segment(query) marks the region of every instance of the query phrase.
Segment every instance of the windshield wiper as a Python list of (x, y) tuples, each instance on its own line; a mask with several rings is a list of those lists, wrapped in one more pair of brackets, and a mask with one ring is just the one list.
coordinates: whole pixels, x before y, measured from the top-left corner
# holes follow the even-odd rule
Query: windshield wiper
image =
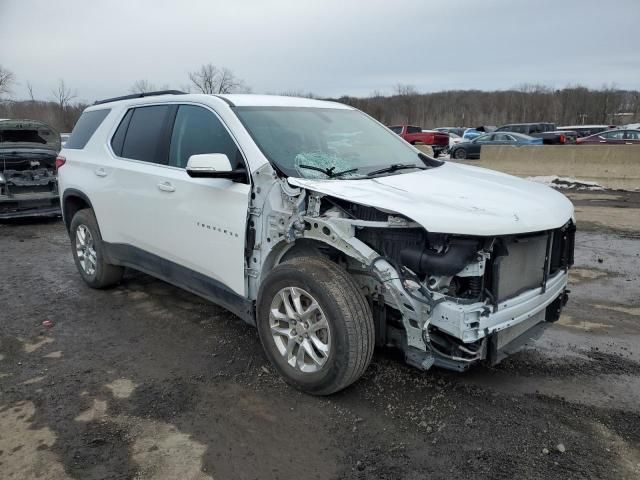
[(418, 165), (412, 164), (392, 164), (390, 166), (369, 172), (367, 175), (367, 177), (373, 176), (378, 174), (394, 172), (398, 170), (407, 169), (416, 169), (425, 170), (426, 168)]
[(335, 172), (334, 171), (336, 167), (335, 166), (327, 168), (323, 168), (309, 165), (298, 165), (299, 168), (308, 169), (320, 172), (326, 174), (330, 178), (340, 177), (340, 176), (358, 171), (358, 168), (354, 168), (352, 169)]

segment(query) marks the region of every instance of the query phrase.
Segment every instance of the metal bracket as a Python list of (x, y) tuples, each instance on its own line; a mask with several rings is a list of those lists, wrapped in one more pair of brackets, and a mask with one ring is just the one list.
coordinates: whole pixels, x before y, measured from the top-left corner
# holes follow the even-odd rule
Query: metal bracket
[(245, 268), (245, 274), (250, 277), (255, 278), (257, 278), (259, 274), (259, 272), (257, 269), (251, 268)]
[(253, 206), (249, 208), (249, 215), (255, 216), (258, 217), (262, 214), (262, 209), (258, 207)]

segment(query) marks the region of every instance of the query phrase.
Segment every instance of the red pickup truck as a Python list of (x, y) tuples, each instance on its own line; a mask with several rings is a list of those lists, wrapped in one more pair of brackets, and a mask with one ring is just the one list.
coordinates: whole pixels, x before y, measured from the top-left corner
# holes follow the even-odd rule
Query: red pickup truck
[(449, 135), (443, 132), (427, 130), (425, 131), (420, 127), (416, 126), (402, 125), (397, 126), (389, 126), (390, 130), (402, 137), (403, 139), (411, 144), (421, 143), (432, 147), (435, 157), (437, 157), (448, 149), (449, 145)]

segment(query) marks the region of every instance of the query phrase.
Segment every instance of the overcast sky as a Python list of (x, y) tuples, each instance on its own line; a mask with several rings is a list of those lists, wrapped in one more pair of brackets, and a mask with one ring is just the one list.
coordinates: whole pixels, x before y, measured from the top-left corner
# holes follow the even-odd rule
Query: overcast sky
[(418, 91), (437, 91), (451, 89), (504, 89), (527, 83), (541, 83), (557, 88), (577, 83), (596, 88), (609, 83), (621, 88), (640, 89), (640, 51), (637, 32), (640, 27), (640, 0), (539, 0), (529, 1), (507, 0), (387, 0), (192, 0), (174, 1), (0, 0), (0, 65), (14, 72), (18, 83), (14, 89), (14, 98), (27, 98), (26, 81), (32, 82), (36, 98), (48, 98), (59, 77), (79, 93), (77, 98), (88, 101), (127, 93), (134, 81), (141, 79), (175, 88), (188, 84), (187, 73), (208, 62), (232, 69), (255, 93), (312, 92), (320, 96), (367, 95), (375, 90), (390, 94), (397, 83), (414, 85)]

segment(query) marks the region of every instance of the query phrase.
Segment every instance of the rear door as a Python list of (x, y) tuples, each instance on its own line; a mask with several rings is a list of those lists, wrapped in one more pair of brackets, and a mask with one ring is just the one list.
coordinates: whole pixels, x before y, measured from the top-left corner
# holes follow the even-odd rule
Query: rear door
[(616, 130), (614, 131), (603, 132), (599, 135), (603, 138), (598, 142), (600, 143), (613, 144), (625, 144), (625, 132), (622, 130)]
[(166, 217), (157, 207), (158, 187), (162, 174), (168, 163), (170, 133), (177, 106), (165, 104), (135, 107), (129, 108), (109, 142), (114, 154), (109, 170), (97, 170), (96, 175), (104, 175), (110, 179), (109, 183), (112, 187), (110, 204), (112, 211), (113, 226), (110, 230), (110, 242), (131, 246), (156, 255), (165, 255), (160, 246), (160, 237)]

